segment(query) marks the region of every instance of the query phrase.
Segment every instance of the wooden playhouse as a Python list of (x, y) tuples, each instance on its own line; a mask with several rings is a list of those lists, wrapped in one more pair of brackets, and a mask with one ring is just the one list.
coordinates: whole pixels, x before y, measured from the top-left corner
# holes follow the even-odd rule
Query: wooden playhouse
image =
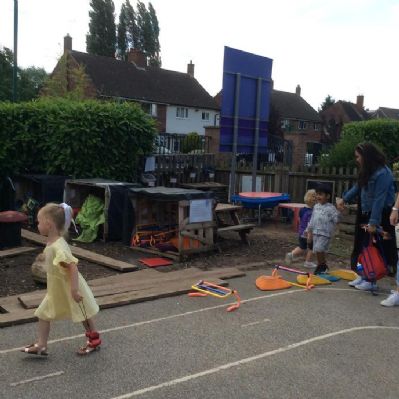
[(131, 216), (132, 222), (131, 226), (130, 245), (134, 249), (176, 259), (180, 259), (192, 254), (212, 250), (214, 246), (214, 230), (215, 226), (213, 193), (197, 190), (159, 186), (160, 187), (136, 188), (129, 189), (128, 195), (132, 208)]

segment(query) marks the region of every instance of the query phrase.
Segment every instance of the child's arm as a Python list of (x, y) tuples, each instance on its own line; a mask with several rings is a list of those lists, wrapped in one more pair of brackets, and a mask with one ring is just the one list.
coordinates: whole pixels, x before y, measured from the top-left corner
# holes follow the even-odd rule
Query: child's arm
[(305, 231), (306, 231), (307, 242), (310, 243), (313, 241), (313, 232), (314, 216), (314, 212), (313, 210), (312, 215)]
[(71, 290), (71, 294), (73, 298), (76, 302), (80, 302), (83, 298), (80, 294), (78, 290), (78, 270), (77, 265), (76, 263), (72, 263), (66, 264), (68, 263), (61, 262), (60, 265), (68, 270), (70, 278)]

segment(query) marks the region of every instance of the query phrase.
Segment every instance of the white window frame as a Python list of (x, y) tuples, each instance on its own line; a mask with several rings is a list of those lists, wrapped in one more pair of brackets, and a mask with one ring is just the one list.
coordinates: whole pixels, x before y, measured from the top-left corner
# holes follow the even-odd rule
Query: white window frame
[(307, 127), (307, 122), (305, 121), (299, 120), (298, 125), (298, 130), (305, 130)]
[(314, 129), (315, 131), (319, 131), (320, 129), (320, 124), (318, 123), (314, 123)]
[(154, 117), (157, 117), (157, 104), (153, 103), (151, 103), (150, 106), (150, 115)]
[(281, 128), (284, 129), (289, 129), (290, 125), (290, 123), (289, 119), (282, 119), (281, 122)]
[(176, 110), (176, 118), (179, 119), (188, 119), (188, 108), (184, 107), (177, 107)]
[(202, 121), (209, 121), (210, 119), (210, 113), (208, 112), (204, 112), (206, 111), (202, 112)]

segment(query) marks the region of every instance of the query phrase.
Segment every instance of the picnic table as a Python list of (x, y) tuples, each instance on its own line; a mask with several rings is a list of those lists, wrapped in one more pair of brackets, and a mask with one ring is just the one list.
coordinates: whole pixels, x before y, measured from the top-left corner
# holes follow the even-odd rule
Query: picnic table
[(247, 224), (241, 223), (238, 213), (242, 210), (242, 206), (225, 203), (218, 203), (215, 209), (215, 213), (217, 226), (217, 235), (223, 232), (228, 231), (237, 231), (241, 239), (244, 243), (248, 244), (247, 235), (255, 226), (255, 224), (249, 223)]
[(245, 208), (254, 209), (258, 209), (258, 225), (261, 225), (261, 209), (272, 209), (279, 205), (280, 203), (290, 201), (289, 195), (285, 193), (267, 192), (242, 192), (237, 195), (232, 195), (232, 201), (235, 203), (241, 203)]
[(306, 206), (306, 204), (302, 203), (280, 203), (278, 206), (277, 218), (280, 219), (282, 209), (289, 209), (294, 212), (293, 213), (294, 215), (293, 219), (293, 223), (292, 225), (294, 230), (296, 231), (298, 230), (300, 218), (299, 217), (300, 210)]

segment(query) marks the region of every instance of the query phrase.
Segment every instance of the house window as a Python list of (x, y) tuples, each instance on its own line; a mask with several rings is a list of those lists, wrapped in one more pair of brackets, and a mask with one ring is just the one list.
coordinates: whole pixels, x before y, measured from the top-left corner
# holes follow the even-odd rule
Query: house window
[(205, 121), (209, 121), (209, 112), (202, 112), (202, 120)]
[(177, 107), (176, 112), (176, 117), (178, 118), (187, 119), (188, 117), (188, 108), (182, 107)]
[(303, 130), (307, 128), (307, 122), (305, 121), (299, 121), (298, 128), (299, 130)]
[(288, 119), (285, 119), (281, 120), (281, 128), (285, 130), (289, 130), (290, 128), (290, 121)]
[(319, 129), (320, 131), (320, 124), (318, 123), (314, 123), (314, 130), (318, 131)]
[(157, 115), (157, 104), (151, 103), (142, 103), (141, 105), (143, 110), (148, 114), (154, 117), (158, 116)]
[(155, 103), (151, 104), (151, 108), (150, 115), (154, 117), (158, 116), (157, 115), (157, 104), (153, 104)]

